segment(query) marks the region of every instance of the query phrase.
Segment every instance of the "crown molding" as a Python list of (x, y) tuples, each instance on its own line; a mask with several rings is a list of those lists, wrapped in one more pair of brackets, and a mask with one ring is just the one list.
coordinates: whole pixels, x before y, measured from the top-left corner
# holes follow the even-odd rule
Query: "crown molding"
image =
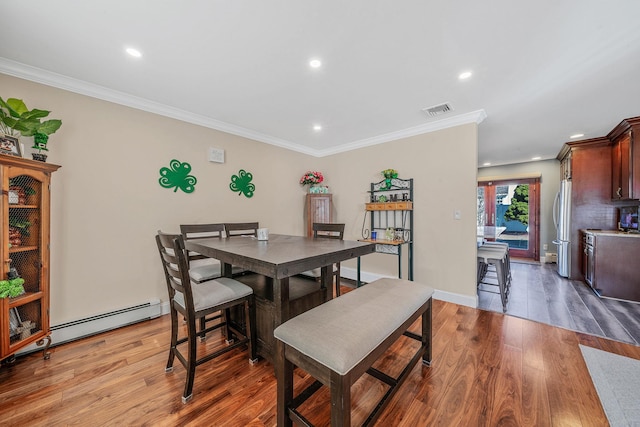
[(255, 140), (306, 154), (317, 155), (316, 151), (307, 149), (296, 144), (235, 125), (162, 104), (90, 83), (52, 72), (13, 61), (0, 57), (0, 72), (12, 76), (87, 96), (171, 118)]
[(472, 123), (480, 124), (488, 116), (483, 109), (472, 112), (458, 115), (413, 127), (380, 135), (341, 145), (341, 146), (319, 151), (319, 157), (331, 155), (388, 142), (418, 135), (432, 132), (461, 125)]
[(480, 110), (458, 115), (402, 130), (396, 131), (322, 150), (313, 149), (278, 138), (235, 125), (138, 97), (49, 71), (10, 60), (0, 57), (0, 73), (16, 77), (83, 95), (129, 107), (235, 135), (316, 157), (323, 157), (413, 136), (470, 123), (481, 123), (487, 116), (484, 110)]

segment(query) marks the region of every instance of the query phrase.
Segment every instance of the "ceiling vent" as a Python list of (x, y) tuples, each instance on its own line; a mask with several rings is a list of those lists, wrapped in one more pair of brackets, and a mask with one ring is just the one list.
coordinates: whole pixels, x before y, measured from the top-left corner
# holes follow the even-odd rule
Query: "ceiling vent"
[(428, 116), (431, 117), (439, 116), (443, 114), (447, 113), (453, 110), (453, 107), (448, 103), (445, 103), (437, 105), (430, 107), (428, 107), (421, 110)]

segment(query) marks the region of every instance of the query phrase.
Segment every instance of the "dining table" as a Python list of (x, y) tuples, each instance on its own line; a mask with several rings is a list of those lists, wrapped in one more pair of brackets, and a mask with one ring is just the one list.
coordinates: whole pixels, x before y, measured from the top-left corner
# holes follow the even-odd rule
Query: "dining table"
[(258, 337), (258, 355), (272, 362), (275, 349), (274, 329), (297, 314), (290, 303), (290, 278), (306, 271), (321, 268), (320, 284), (324, 291), (322, 299), (318, 303), (324, 302), (332, 297), (333, 264), (355, 258), (375, 252), (375, 244), (368, 242), (332, 239), (316, 239), (309, 237), (275, 234), (269, 234), (268, 240), (259, 240), (254, 236), (243, 236), (224, 238), (197, 239), (184, 242), (186, 249), (220, 261), (223, 276), (232, 278), (232, 265), (265, 276), (271, 288), (271, 300), (256, 302), (257, 310), (263, 310), (256, 316)]

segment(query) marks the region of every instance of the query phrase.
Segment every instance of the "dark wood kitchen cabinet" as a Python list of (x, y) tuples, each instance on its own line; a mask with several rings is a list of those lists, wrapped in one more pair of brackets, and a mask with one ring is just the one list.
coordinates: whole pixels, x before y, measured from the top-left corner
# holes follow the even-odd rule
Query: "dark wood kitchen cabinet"
[(637, 257), (640, 252), (640, 234), (632, 234), (610, 230), (584, 230), (583, 235), (584, 270), (585, 282), (600, 296), (640, 302), (640, 276), (637, 272)]
[(622, 200), (636, 200), (640, 199), (640, 141), (637, 141), (640, 134), (640, 117), (637, 117), (624, 120), (609, 133), (608, 138), (611, 142), (611, 156), (612, 162), (611, 169), (612, 173), (611, 178), (611, 197), (613, 201)]
[[(611, 202), (611, 144), (609, 138), (603, 137), (566, 143), (558, 156), (561, 164), (570, 158), (570, 175), (572, 183), (571, 202), (570, 235), (570, 279), (577, 280), (583, 280), (582, 257), (582, 236), (580, 230), (593, 228), (604, 229), (614, 229), (617, 221), (616, 211)], [(564, 175), (560, 179), (566, 179)]]
[(595, 237), (593, 233), (587, 232), (583, 232), (582, 246), (583, 250), (582, 258), (583, 260), (583, 274), (585, 282), (591, 287), (594, 288), (595, 287), (594, 278), (594, 269), (595, 265), (594, 260), (594, 247)]

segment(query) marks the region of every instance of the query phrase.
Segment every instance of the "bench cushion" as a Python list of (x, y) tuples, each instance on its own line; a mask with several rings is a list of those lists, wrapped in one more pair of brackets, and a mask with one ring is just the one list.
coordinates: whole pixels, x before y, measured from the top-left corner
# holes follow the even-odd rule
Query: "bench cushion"
[(417, 282), (399, 279), (380, 279), (327, 302), (285, 322), (274, 330), (274, 337), (341, 375), (345, 375), (405, 322), (412, 315), (431, 298), (434, 291), (431, 287)]

